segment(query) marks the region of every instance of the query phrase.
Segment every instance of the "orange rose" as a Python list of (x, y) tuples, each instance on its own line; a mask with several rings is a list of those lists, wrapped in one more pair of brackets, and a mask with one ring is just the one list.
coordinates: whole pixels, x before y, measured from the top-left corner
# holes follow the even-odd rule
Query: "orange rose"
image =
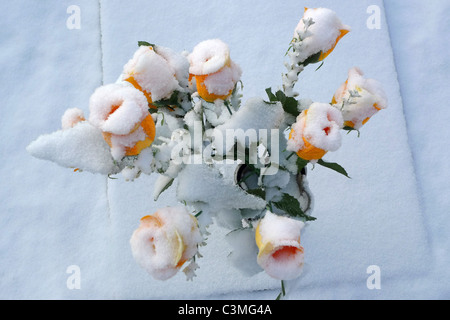
[[(174, 67), (169, 59), (163, 55), (156, 52), (154, 48), (150, 46), (140, 46), (133, 56), (124, 67), (122, 76), (123, 80), (130, 83), (137, 89), (143, 92), (148, 102), (150, 108), (157, 108), (151, 103), (163, 99), (168, 99), (175, 90), (181, 90), (177, 77), (177, 68)], [(161, 48), (162, 52), (170, 56), (167, 48)]]
[(302, 41), (300, 52), (295, 52), (300, 56), (299, 58), (301, 62), (306, 61), (309, 63), (315, 63), (323, 60), (333, 51), (340, 39), (350, 31), (350, 27), (344, 25), (332, 10), (325, 8), (305, 8), (304, 14), (297, 26), (294, 33), (294, 41)]
[(375, 80), (363, 78), (363, 72), (358, 68), (354, 67), (349, 70), (347, 79), (336, 92), (332, 99), (332, 104), (342, 112), (345, 126), (357, 129), (361, 128), (370, 118), (380, 110), (387, 108), (387, 99), (380, 83)]
[(141, 219), (140, 225), (134, 232), (130, 240), (131, 247), (133, 256), (139, 265), (152, 275), (156, 279), (161, 280), (165, 280), (174, 276), (185, 262), (193, 257), (197, 252), (197, 245), (202, 242), (202, 237), (199, 231), (196, 218), (190, 214), (184, 207), (166, 207), (159, 210), (153, 214), (146, 216)]
[(124, 156), (138, 155), (144, 149), (151, 145), (155, 137), (155, 124), (151, 116), (148, 111), (148, 105), (147, 100), (142, 92), (132, 87), (118, 84), (110, 84), (98, 88), (90, 98), (90, 112), (89, 121), (95, 126), (101, 129), (105, 140), (111, 148), (111, 152), (114, 159), (119, 160)]
[(297, 122), (292, 125), (287, 145), (287, 150), (296, 152), (298, 156), (306, 160), (316, 160), (320, 159), (329, 151), (335, 151), (341, 146), (341, 136), (339, 130), (342, 128), (343, 122), (341, 113), (335, 108), (328, 104), (320, 103), (313, 103), (308, 109), (303, 111), (297, 118)]
[(218, 39), (204, 41), (198, 44), (188, 58), (190, 63), (190, 79), (195, 78), (195, 81), (198, 94), (206, 101), (213, 102), (217, 99), (225, 100), (231, 95), (236, 84), (239, 80), (242, 72), (239, 66), (230, 59), (228, 46)]
[(303, 222), (286, 217), (276, 215), (268, 211), (258, 224), (256, 229), (255, 238), (256, 243), (259, 249), (257, 260), (258, 264), (264, 269), (267, 274), (274, 278), (284, 280), (290, 280), (298, 277), (301, 273), (304, 262), (304, 250), (300, 243), (300, 232), (304, 225)]

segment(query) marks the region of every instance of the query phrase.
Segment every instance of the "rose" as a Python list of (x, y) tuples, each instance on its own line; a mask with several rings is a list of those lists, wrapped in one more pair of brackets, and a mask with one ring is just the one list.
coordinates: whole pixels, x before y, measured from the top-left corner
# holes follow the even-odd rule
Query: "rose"
[(147, 99), (150, 108), (157, 108), (151, 103), (164, 99), (169, 99), (175, 90), (183, 91), (179, 84), (183, 77), (188, 77), (188, 62), (184, 66), (182, 59), (187, 59), (178, 55), (167, 48), (161, 47), (157, 47), (159, 50), (152, 46), (140, 46), (131, 59), (124, 65), (122, 76), (123, 80), (132, 84), (137, 89), (143, 92)]
[(316, 160), (320, 159), (329, 151), (335, 151), (341, 146), (341, 136), (339, 131), (342, 127), (343, 121), (341, 113), (335, 108), (328, 104), (316, 102), (312, 104), (297, 117), (296, 121), (292, 126), (287, 144), (287, 150), (296, 152), (299, 157), (306, 160)]
[(190, 65), (189, 71), (191, 80), (195, 77), (196, 88), (200, 97), (209, 102), (213, 102), (217, 99), (225, 100), (231, 95), (236, 84), (239, 80), (242, 72), (239, 66), (230, 59), (228, 45), (218, 39), (212, 39), (201, 42), (195, 46), (192, 52), (188, 57)]
[(155, 212), (154, 214), (143, 217), (140, 222), (140, 226), (135, 230), (130, 240), (132, 254), (137, 263), (156, 279), (161, 280), (165, 280), (174, 276), (185, 262), (193, 257), (197, 252), (197, 247), (203, 240), (198, 227), (196, 218), (189, 213), (185, 207), (165, 207)]
[(73, 127), (77, 124), (86, 120), (84, 116), (84, 114), (82, 110), (78, 108), (70, 108), (66, 110), (61, 119), (61, 125), (63, 130), (69, 129)]
[(283, 216), (279, 216), (267, 211), (265, 215), (259, 222), (256, 229), (255, 238), (256, 243), (259, 249), (257, 260), (258, 264), (264, 269), (267, 274), (274, 278), (284, 280), (290, 280), (298, 277), (301, 273), (304, 262), (304, 250), (300, 243), (300, 232), (304, 225), (302, 221), (297, 220)]
[(334, 49), (340, 39), (350, 31), (350, 27), (343, 24), (337, 16), (336, 13), (329, 9), (325, 8), (305, 8), (304, 14), (302, 18), (295, 29), (293, 41), (302, 41), (301, 52), (296, 52), (299, 56), (300, 62), (308, 61), (308, 63), (314, 63), (324, 60)]
[(358, 67), (354, 67), (349, 70), (347, 79), (335, 93), (332, 99), (332, 104), (342, 112), (345, 126), (357, 129), (361, 127), (378, 111), (387, 107), (387, 98), (379, 82), (373, 79), (367, 79), (363, 78), (363, 73)]
[(90, 111), (89, 122), (101, 130), (105, 140), (111, 148), (111, 152), (114, 159), (119, 160), (125, 156), (137, 155), (144, 149), (151, 145), (155, 137), (155, 124), (152, 117), (148, 111), (148, 103), (146, 98), (143, 93), (133, 87), (120, 84), (109, 84), (96, 89), (90, 99), (89, 106)]

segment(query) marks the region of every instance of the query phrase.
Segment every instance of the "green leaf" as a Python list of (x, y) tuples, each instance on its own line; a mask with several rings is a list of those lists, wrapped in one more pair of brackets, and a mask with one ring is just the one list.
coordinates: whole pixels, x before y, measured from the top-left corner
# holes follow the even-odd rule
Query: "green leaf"
[(300, 113), (298, 110), (298, 102), (295, 98), (291, 97), (287, 97), (285, 102), (283, 106), (284, 110), (288, 113), (293, 115), (293, 116), (297, 117)]
[(272, 93), (271, 88), (266, 88), (265, 90), (269, 98), (270, 102), (274, 102), (278, 101), (276, 96)]
[(360, 136), (360, 132), (359, 130), (354, 128), (350, 126), (345, 126), (344, 125), (343, 130), (347, 130), (347, 134), (351, 132), (352, 131), (357, 131), (358, 135), (359, 138)]
[(314, 70), (317, 71), (323, 66), (324, 62), (323, 60), (322, 63)]
[(294, 197), (286, 193), (283, 193), (282, 198), (281, 200), (277, 202), (273, 202), (274, 206), (283, 211), (290, 216), (295, 218), (299, 218), (303, 219), (307, 221), (312, 221), (317, 219), (304, 213), (300, 206), (300, 204), (298, 200)]
[(320, 159), (316, 162), (319, 164), (323, 166), (333, 170), (337, 172), (342, 174), (348, 178), (350, 178), (347, 173), (345, 169), (343, 167), (336, 163), (333, 163), (327, 162), (321, 159)]
[(153, 48), (155, 45), (156, 44), (152, 44), (148, 42), (144, 41), (138, 41), (138, 46), (149, 46)]
[(173, 183), (174, 179), (170, 177), (164, 176), (162, 176), (161, 179), (164, 179), (166, 184), (155, 194), (154, 200), (157, 201), (157, 200), (161, 194), (169, 188)]
[(174, 179), (173, 179), (169, 181), (164, 187), (161, 191), (161, 193), (162, 193), (168, 189), (173, 183)]
[(298, 110), (297, 105), (298, 107), (298, 102), (295, 98), (291, 97), (288, 97), (280, 90), (275, 93), (275, 94), (277, 98), (281, 103), (283, 107), (284, 111), (295, 116), (296, 117), (298, 116), (300, 112)]
[(296, 164), (298, 169), (298, 173), (300, 173), (303, 168), (309, 163), (309, 161), (299, 157), (298, 158), (296, 161)]
[(298, 106), (298, 102), (295, 98), (291, 97), (287, 97), (284, 92), (280, 90), (278, 91), (274, 94), (272, 93), (271, 88), (266, 88), (266, 92), (269, 98), (270, 102), (279, 102), (281, 103), (284, 110), (286, 112), (295, 116), (295, 117), (299, 115)]
[(202, 214), (203, 212), (201, 209), (199, 212), (195, 214), (195, 216), (196, 218)]
[(229, 114), (232, 115), (232, 112), (230, 108), (230, 104), (228, 100), (226, 100), (225, 99), (224, 104), (228, 110)]
[(265, 196), (266, 194), (265, 190), (261, 189), (252, 189), (250, 190), (246, 190), (247, 193), (261, 198), (265, 200)]
[(317, 52), (319, 53), (314, 54), (309, 57), (302, 63), (301, 64), (306, 67), (309, 64), (313, 64), (319, 62), (320, 54), (321, 56), (321, 51)]
[(164, 99), (157, 101), (152, 102), (152, 106), (153, 105), (157, 107), (167, 107), (173, 110), (173, 107), (181, 107), (178, 100), (178, 91), (174, 91), (169, 99)]

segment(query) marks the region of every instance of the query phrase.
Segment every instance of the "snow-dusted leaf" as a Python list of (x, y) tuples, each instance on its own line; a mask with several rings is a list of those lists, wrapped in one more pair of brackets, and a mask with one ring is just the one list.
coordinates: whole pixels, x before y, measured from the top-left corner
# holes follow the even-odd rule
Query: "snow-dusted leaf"
[(283, 193), (281, 201), (273, 202), (274, 206), (281, 210), (290, 216), (294, 218), (299, 218), (308, 221), (316, 220), (316, 218), (308, 215), (304, 213), (304, 212), (301, 208), (299, 201), (294, 197), (286, 193)]
[(154, 200), (157, 201), (160, 195), (171, 186), (174, 180), (174, 178), (163, 175), (160, 175), (156, 181), (155, 183), (154, 190)]
[(83, 171), (108, 175), (118, 173), (120, 170), (111, 156), (110, 148), (105, 141), (100, 130), (92, 125), (87, 121), (83, 121), (72, 128), (64, 130), (59, 130), (50, 134), (41, 135), (27, 147), (27, 151), (34, 157), (51, 161), (61, 166), (69, 168), (77, 168)]

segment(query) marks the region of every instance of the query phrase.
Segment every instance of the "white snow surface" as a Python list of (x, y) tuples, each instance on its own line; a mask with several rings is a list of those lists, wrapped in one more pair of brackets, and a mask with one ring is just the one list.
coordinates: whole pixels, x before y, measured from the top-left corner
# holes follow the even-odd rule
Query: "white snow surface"
[[(171, 48), (178, 52), (188, 51), (205, 39), (222, 38), (232, 50), (233, 59), (241, 66), (245, 101), (252, 97), (266, 97), (265, 88), (280, 86), (284, 56), (296, 25), (303, 14), (303, 7), (329, 7), (353, 30), (342, 39), (319, 70), (312, 64), (300, 75), (298, 86), (300, 97), (329, 102), (352, 66), (359, 65), (367, 77), (381, 81), (390, 105), (361, 128), (360, 138), (354, 133), (344, 136), (341, 148), (324, 158), (342, 165), (349, 173), (351, 180), (320, 166), (308, 167), (309, 186), (315, 197), (314, 216), (318, 218), (303, 229), (302, 245), (305, 249), (305, 269), (299, 280), (286, 283), (287, 297), (293, 299), (450, 299), (448, 267), (450, 262), (448, 230), (450, 219), (448, 150), (445, 145), (450, 132), (448, 125), (449, 110), (442, 101), (449, 101), (448, 80), (449, 68), (448, 43), (444, 41), (449, 27), (450, 4), (440, 1), (408, 1), (408, 7), (397, 1), (364, 0), (360, 1), (270, 1), (222, 2), (198, 0), (173, 5), (166, 1), (76, 1), (81, 10), (81, 29), (67, 29), (69, 1), (42, 1), (31, 3), (21, 0), (1, 3), (0, 9), (8, 14), (0, 21), (2, 48), (0, 59), (4, 74), (0, 91), (4, 100), (2, 107), (1, 175), (4, 181), (0, 193), (3, 200), (0, 243), (0, 297), (4, 299), (118, 299), (122, 298), (273, 299), (279, 294), (279, 283), (261, 272), (249, 278), (231, 267), (227, 258), (231, 247), (224, 239), (229, 230), (216, 226), (211, 227), (207, 246), (200, 249), (202, 255), (194, 282), (187, 282), (182, 272), (165, 282), (155, 281), (134, 262), (128, 242), (141, 217), (165, 206), (176, 205), (175, 184), (163, 193), (157, 204), (151, 199), (156, 176), (143, 175), (132, 182), (88, 173), (75, 173), (54, 163), (33, 158), (25, 148), (40, 135), (59, 131), (64, 110), (76, 107), (88, 114), (89, 96), (101, 85), (115, 82), (123, 67), (137, 49), (137, 41), (142, 40)], [(378, 265), (381, 271), (381, 289), (367, 289), (367, 267)], [(81, 288), (69, 290), (68, 281), (73, 264), (81, 270)], [(380, 28), (367, 28), (371, 5), (380, 8)]]

